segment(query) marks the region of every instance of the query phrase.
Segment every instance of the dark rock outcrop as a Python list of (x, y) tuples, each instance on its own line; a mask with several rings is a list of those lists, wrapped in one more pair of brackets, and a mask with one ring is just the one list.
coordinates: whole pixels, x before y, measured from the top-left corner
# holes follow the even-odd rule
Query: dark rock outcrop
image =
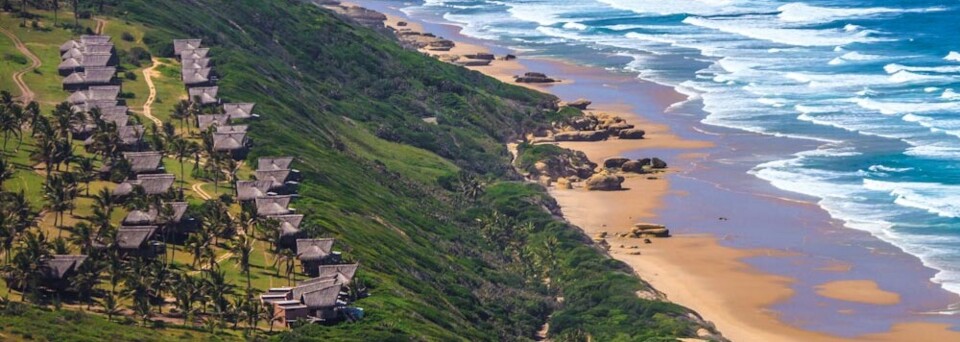
[(610, 157), (612, 158), (608, 158), (603, 161), (603, 166), (606, 168), (611, 169), (617, 169), (622, 167), (625, 163), (631, 161), (627, 158), (621, 157)]
[(628, 161), (621, 166), (621, 171), (625, 172), (636, 173), (642, 174), (647, 172), (644, 169), (644, 165), (638, 161)]
[(658, 158), (654, 157), (651, 161), (650, 164), (651, 168), (656, 169), (664, 169), (668, 167), (666, 162)]
[(623, 176), (615, 175), (607, 173), (598, 173), (589, 178), (585, 182), (585, 186), (587, 190), (610, 191), (622, 190), (622, 184), (625, 179)]
[(561, 132), (554, 135), (554, 140), (559, 142), (560, 141), (601, 141), (607, 139), (609, 136), (608, 132), (604, 131), (575, 131), (573, 132)]
[(570, 102), (566, 104), (569, 108), (570, 107), (576, 108), (582, 110), (586, 110), (589, 105), (593, 103), (592, 102), (588, 100), (584, 99), (578, 99), (578, 100)]
[(628, 129), (623, 129), (618, 132), (618, 137), (621, 139), (643, 139), (645, 135), (645, 131), (641, 129), (637, 129), (632, 127)]

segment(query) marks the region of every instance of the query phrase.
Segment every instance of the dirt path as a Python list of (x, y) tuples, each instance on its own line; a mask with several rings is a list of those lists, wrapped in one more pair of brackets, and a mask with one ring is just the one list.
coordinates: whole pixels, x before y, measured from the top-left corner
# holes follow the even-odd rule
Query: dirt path
[(142, 114), (155, 123), (157, 127), (162, 127), (162, 121), (152, 115), (152, 105), (156, 98), (157, 91), (154, 83), (153, 82), (153, 78), (156, 74), (155, 68), (162, 64), (156, 58), (152, 58), (152, 66), (143, 70), (144, 77), (149, 89), (149, 93), (148, 97), (144, 103), (142, 111)]
[(107, 24), (107, 21), (103, 19), (96, 18), (94, 19), (97, 23), (97, 25), (95, 29), (95, 33), (99, 35), (102, 34), (104, 29)]
[(191, 189), (204, 200), (210, 200), (213, 198), (202, 189), (202, 185), (206, 183), (196, 183), (191, 186)]
[(42, 64), (41, 60), (27, 48), (24, 44), (16, 35), (4, 28), (0, 28), (0, 32), (1, 32), (13, 41), (17, 49), (23, 54), (31, 60), (31, 65), (28, 67), (13, 74), (13, 79), (15, 83), (20, 90), (21, 94), (20, 98), (23, 103), (28, 103), (35, 99), (35, 94), (27, 85), (23, 80), (23, 76), (27, 73), (39, 68)]

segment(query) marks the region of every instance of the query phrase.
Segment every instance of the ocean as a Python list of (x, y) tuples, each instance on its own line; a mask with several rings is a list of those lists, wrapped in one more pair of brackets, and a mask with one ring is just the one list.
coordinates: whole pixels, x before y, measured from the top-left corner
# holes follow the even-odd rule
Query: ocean
[(674, 88), (689, 99), (670, 108), (678, 112), (695, 113), (702, 124), (790, 139), (815, 148), (761, 162), (746, 172), (783, 190), (813, 197), (817, 204), (846, 227), (867, 232), (922, 260), (923, 264), (938, 271), (931, 280), (951, 292), (960, 293), (960, 19), (960, 1), (810, 1), (804, 2), (753, 0), (427, 0), (422, 3), (404, 3), (402, 10), (410, 16), (435, 17), (462, 27), (461, 35), (493, 41), (528, 55), (550, 57), (624, 73)]

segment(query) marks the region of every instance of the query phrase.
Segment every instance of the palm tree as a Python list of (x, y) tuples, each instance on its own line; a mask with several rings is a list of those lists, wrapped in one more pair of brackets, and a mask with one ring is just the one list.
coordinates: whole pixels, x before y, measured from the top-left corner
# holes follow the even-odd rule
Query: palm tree
[(75, 225), (72, 231), (73, 234), (70, 239), (73, 244), (77, 246), (82, 254), (90, 254), (93, 249), (93, 245), (96, 238), (96, 232), (87, 222), (80, 222)]
[(176, 158), (180, 165), (181, 176), (180, 179), (180, 191), (182, 195), (185, 181), (184, 159), (196, 153), (196, 144), (185, 139), (180, 138), (176, 138), (168, 144), (168, 151), (176, 156)]
[(3, 185), (4, 181), (10, 179), (13, 175), (15, 170), (13, 165), (8, 162), (6, 158), (0, 157), (0, 192), (4, 191), (3, 190)]
[[(171, 118), (175, 119), (180, 121), (181, 130), (185, 129), (184, 128), (184, 120), (188, 118), (191, 114), (190, 109), (191, 105), (189, 100), (181, 100), (180, 102), (176, 103), (173, 110), (171, 114)], [(187, 127), (187, 133), (189, 133), (189, 127)]]
[(84, 183), (85, 196), (89, 196), (90, 182), (93, 181), (96, 176), (94, 162), (93, 158), (82, 157), (77, 159), (77, 176), (78, 180)]
[(221, 270), (209, 269), (205, 271), (207, 275), (206, 285), (207, 293), (212, 299), (213, 307), (221, 324), (223, 323), (223, 316), (228, 310), (230, 303), (227, 297), (234, 293), (235, 286), (229, 283), (226, 279), (225, 273)]
[(192, 267), (196, 268), (198, 263), (204, 255), (212, 254), (212, 248), (210, 245), (210, 239), (209, 235), (202, 232), (195, 232), (190, 234), (185, 242), (185, 244), (193, 256)]
[(232, 254), (232, 258), (237, 262), (237, 266), (241, 269), (241, 272), (245, 274), (247, 283), (247, 290), (251, 290), (250, 267), (250, 257), (253, 251), (253, 247), (254, 239), (245, 235), (238, 235), (233, 241), (231, 245), (230, 251)]
[(59, 228), (63, 221), (63, 213), (74, 205), (69, 197), (69, 190), (67, 189), (67, 185), (62, 176), (55, 176), (53, 177), (49, 177), (44, 187), (44, 197), (47, 202), (47, 209), (57, 212), (55, 217), (54, 215), (54, 226)]
[(0, 108), (0, 129), (3, 133), (3, 151), (5, 152), (7, 148), (7, 144), (10, 134), (12, 134), (19, 138), (21, 135), (21, 123), (19, 115), (14, 112), (19, 111), (19, 107), (12, 107), (4, 106)]
[(20, 244), (16, 249), (17, 254), (13, 257), (12, 278), (22, 287), (21, 300), (25, 300), (25, 293), (29, 291), (35, 293), (39, 279), (43, 271), (44, 263), (51, 255), (49, 245), (43, 232), (32, 232), (28, 231), (23, 233), (20, 240)]
[(113, 316), (122, 314), (122, 305), (121, 307), (122, 296), (113, 292), (108, 292), (99, 302), (101, 307), (104, 307), (104, 312), (108, 315), (108, 320), (112, 320)]
[(74, 27), (79, 27), (79, 18), (80, 14), (79, 13), (79, 0), (72, 0), (74, 15), (75, 23)]
[(271, 305), (264, 305), (260, 313), (260, 317), (269, 324), (269, 331), (271, 334), (274, 327), (274, 323), (280, 319), (276, 314), (276, 312)]
[(58, 16), (59, 4), (59, 0), (52, 0), (51, 2), (52, 8), (54, 12), (54, 25), (56, 26), (58, 23)]
[(100, 282), (100, 276), (103, 270), (103, 265), (100, 260), (96, 260), (94, 256), (90, 255), (76, 270), (76, 274), (70, 279), (71, 284), (70, 286), (72, 290), (76, 291), (82, 301), (86, 301), (88, 311), (93, 303), (92, 293)]

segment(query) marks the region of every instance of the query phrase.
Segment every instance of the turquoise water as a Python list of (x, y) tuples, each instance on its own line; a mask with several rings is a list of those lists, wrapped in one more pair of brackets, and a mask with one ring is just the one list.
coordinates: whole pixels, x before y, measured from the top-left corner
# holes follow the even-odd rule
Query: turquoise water
[(822, 208), (850, 228), (864, 230), (921, 259), (924, 264), (939, 271), (932, 280), (949, 291), (960, 294), (960, 36), (960, 1), (821, 1), (685, 0), (428, 0), (421, 4), (405, 3), (404, 12), (414, 16), (432, 16), (463, 27), (463, 35), (493, 40), (530, 55), (557, 57), (625, 73), (672, 87), (690, 98), (673, 109), (679, 112), (695, 108), (703, 124), (816, 143), (817, 148), (756, 165), (748, 173), (784, 190), (815, 197)]

